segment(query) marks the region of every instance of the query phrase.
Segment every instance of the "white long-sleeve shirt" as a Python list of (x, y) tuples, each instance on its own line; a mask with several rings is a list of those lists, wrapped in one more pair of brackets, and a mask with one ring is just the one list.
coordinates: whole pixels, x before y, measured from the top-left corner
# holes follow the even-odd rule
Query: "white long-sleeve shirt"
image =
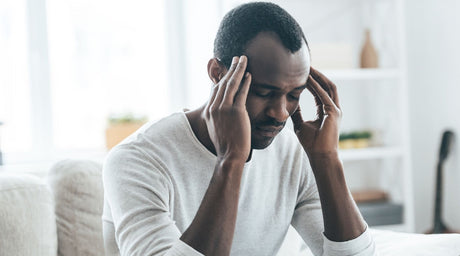
[[(174, 255), (190, 256), (202, 255), (179, 239), (191, 223), (200, 205), (212, 177), (217, 158), (201, 144), (194, 134), (184, 113), (176, 113), (157, 122), (149, 124), (111, 151), (104, 164), (103, 177), (105, 197), (103, 218), (104, 228), (104, 238), (107, 255)], [(356, 238), (345, 242), (332, 242), (323, 235), (323, 222), (320, 202), (314, 177), (306, 155), (294, 133), (286, 127), (274, 140), (270, 146), (262, 150), (254, 150), (251, 160), (245, 164), (241, 182), (239, 204), (231, 255), (276, 255), (291, 223), (315, 255), (373, 255), (376, 247), (368, 230)]]

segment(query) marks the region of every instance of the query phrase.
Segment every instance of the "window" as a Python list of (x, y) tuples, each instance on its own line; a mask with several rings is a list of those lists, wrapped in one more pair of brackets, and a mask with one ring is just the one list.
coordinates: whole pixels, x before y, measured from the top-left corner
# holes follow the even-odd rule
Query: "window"
[(94, 148), (104, 148), (104, 129), (109, 115), (129, 112), (139, 115), (146, 115), (153, 119), (163, 116), (168, 112), (168, 103), (166, 71), (164, 5), (163, 1), (139, 0), (130, 1), (88, 0), (49, 0), (47, 7), (49, 43), (54, 143), (57, 149)]
[(24, 0), (2, 0), (0, 3), (0, 122), (5, 123), (0, 128), (0, 134), (1, 150), (8, 152), (22, 152), (30, 150), (32, 145), (31, 128), (31, 116), (28, 57), (26, 11)]
[(160, 118), (171, 111), (167, 71), (165, 24), (165, 1), (137, 0), (129, 1), (87, 0), (3, 0), (0, 3), (0, 121), (5, 123), (0, 129), (1, 148), (5, 155), (5, 162), (25, 161), (24, 157), (38, 159), (32, 155), (41, 155), (45, 152), (91, 150), (104, 150), (105, 144), (104, 132), (109, 114), (132, 113), (136, 115), (144, 115), (152, 119)]

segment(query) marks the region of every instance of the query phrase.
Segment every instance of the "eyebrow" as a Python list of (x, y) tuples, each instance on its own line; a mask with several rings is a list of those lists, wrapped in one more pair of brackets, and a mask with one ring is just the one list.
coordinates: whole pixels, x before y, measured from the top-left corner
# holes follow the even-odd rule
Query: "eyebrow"
[[(254, 83), (253, 85), (257, 87), (261, 87), (265, 89), (274, 90), (278, 91), (281, 90), (280, 88), (272, 85), (264, 84), (260, 84)], [(297, 87), (292, 90), (302, 90), (308, 87), (306, 86), (308, 85), (304, 85)]]

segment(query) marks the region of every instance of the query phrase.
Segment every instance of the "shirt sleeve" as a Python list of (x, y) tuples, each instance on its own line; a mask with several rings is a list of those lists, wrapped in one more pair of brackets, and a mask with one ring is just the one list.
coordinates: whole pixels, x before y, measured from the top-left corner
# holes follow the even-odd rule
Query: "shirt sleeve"
[(329, 240), (326, 236), (323, 235), (324, 244), (323, 245), (323, 255), (329, 255), (334, 256), (345, 255), (364, 256), (368, 256), (377, 255), (376, 250), (375, 244), (371, 235), (368, 228), (366, 226), (366, 230), (359, 236), (351, 240), (342, 242), (337, 242)]
[(291, 224), (297, 231), (311, 250), (314, 255), (341, 256), (345, 255), (354, 256), (360, 256), (377, 255), (373, 239), (367, 228), (361, 235), (351, 240), (342, 242), (337, 242), (329, 240), (324, 234), (324, 225), (320, 200), (314, 176), (309, 165), (308, 159), (304, 155), (301, 168), (302, 172), (297, 202), (293, 217)]
[(190, 246), (181, 240), (179, 238), (174, 244), (168, 251), (165, 255), (166, 256), (202, 256), (204, 255), (198, 252)]
[(104, 193), (110, 208), (115, 230), (115, 239), (121, 256), (154, 255), (179, 256), (201, 256), (201, 254), (180, 240), (181, 233), (171, 218), (169, 200), (172, 195), (172, 186), (170, 180), (162, 167), (161, 163), (145, 156), (142, 152), (129, 148), (119, 147), (110, 153), (104, 164), (103, 173)]

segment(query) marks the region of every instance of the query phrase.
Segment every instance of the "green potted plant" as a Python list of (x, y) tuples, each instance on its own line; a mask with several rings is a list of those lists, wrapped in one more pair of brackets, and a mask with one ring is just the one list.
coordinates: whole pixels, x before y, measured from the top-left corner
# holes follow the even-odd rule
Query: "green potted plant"
[(110, 149), (119, 143), (127, 137), (137, 130), (144, 124), (148, 121), (146, 116), (136, 116), (130, 112), (125, 114), (113, 114), (109, 116), (108, 121), (108, 125), (106, 129), (106, 145), (107, 149)]
[(369, 143), (372, 136), (372, 132), (365, 130), (363, 131), (355, 131), (348, 133), (341, 133), (339, 139), (339, 148), (343, 149), (358, 148), (362, 148), (369, 147)]

